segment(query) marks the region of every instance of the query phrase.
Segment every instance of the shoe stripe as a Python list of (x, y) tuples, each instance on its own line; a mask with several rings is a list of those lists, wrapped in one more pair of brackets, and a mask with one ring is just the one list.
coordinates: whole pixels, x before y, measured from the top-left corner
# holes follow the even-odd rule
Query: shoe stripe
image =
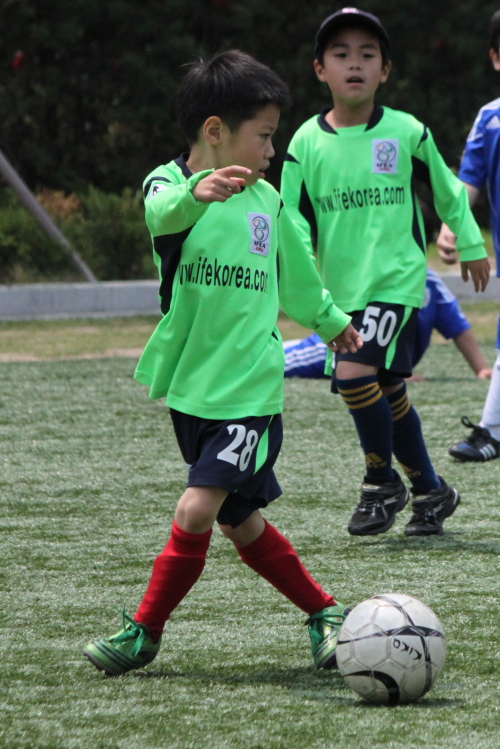
[(479, 452), (487, 459), (491, 458), (496, 455), (496, 451), (495, 450), (491, 444), (487, 444), (481, 448)]
[(103, 640), (99, 640), (92, 643), (97, 650), (98, 650), (111, 661), (121, 667), (133, 668), (137, 663), (115, 649), (111, 649)]

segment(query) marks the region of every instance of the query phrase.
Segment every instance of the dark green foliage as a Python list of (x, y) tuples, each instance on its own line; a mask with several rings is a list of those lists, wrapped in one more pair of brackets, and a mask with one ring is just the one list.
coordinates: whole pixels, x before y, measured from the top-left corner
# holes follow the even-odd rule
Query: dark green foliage
[[(238, 0), (109, 0), (4, 0), (0, 17), (1, 47), (0, 109), (2, 121), (2, 147), (32, 187), (43, 185), (72, 192), (90, 184), (120, 193), (125, 185), (137, 189), (150, 169), (178, 154), (186, 145), (175, 120), (174, 97), (185, 64), (196, 57), (235, 47), (250, 53), (277, 70), (290, 85), (294, 99), (293, 109), (284, 116), (277, 143), (277, 157), (271, 180), (277, 183), (281, 158), (296, 127), (328, 102), (312, 71), (313, 36), (322, 19), (341, 5), (323, 0), (310, 4), (295, 0), (273, 2)], [(392, 43), (394, 70), (380, 95), (381, 102), (413, 113), (431, 127), (446, 159), (453, 166), (457, 165), (468, 130), (480, 105), (496, 97), (499, 85), (487, 58), (487, 26), (492, 12), (498, 8), (497, 0), (440, 1), (364, 0), (358, 4), (380, 16), (387, 27)]]
[[(42, 193), (41, 202), (54, 217), (56, 222), (73, 246), (91, 268), (99, 280), (119, 280), (153, 278), (155, 273), (149, 236), (144, 221), (144, 212), (141, 192), (134, 193), (130, 188), (124, 189), (121, 195), (108, 193), (91, 187), (85, 194), (79, 197), (72, 195), (66, 198), (60, 193)], [(81, 279), (64, 250), (46, 236), (37, 223), (11, 193), (6, 191), (0, 203), (0, 283), (58, 281), (80, 281)], [(62, 211), (68, 203), (70, 208)]]

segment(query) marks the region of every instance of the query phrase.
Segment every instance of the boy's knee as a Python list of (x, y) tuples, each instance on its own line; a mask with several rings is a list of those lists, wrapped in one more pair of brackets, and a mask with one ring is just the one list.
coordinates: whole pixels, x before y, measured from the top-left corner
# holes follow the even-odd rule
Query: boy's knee
[(339, 379), (355, 379), (361, 377), (375, 375), (377, 374), (377, 367), (359, 362), (344, 360), (337, 361), (336, 370), (336, 377)]
[(214, 487), (188, 487), (178, 502), (175, 514), (176, 523), (185, 531), (189, 533), (202, 533), (208, 530), (212, 527), (221, 506), (227, 494), (225, 490)]
[(234, 528), (229, 525), (219, 525), (220, 529), (224, 536), (234, 543), (238, 547), (244, 547), (252, 543), (262, 534), (265, 528), (265, 523), (264, 519), (258, 510), (251, 514), (241, 525)]

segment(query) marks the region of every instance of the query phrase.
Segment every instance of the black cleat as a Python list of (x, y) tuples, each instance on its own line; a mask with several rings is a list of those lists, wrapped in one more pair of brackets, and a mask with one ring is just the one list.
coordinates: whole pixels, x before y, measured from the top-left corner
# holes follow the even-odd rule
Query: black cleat
[(382, 534), (391, 528), (395, 520), (395, 515), (405, 507), (409, 499), (409, 491), (395, 470), (396, 482), (387, 482), (380, 485), (371, 484), (369, 478), (365, 476), (365, 483), (363, 483), (360, 500), (348, 524), (348, 532), (352, 535), (361, 536)]
[(418, 497), (412, 501), (413, 514), (409, 522), (406, 526), (404, 532), (406, 536), (418, 536), (443, 535), (443, 521), (453, 513), (460, 502), (460, 496), (456, 489), (447, 485), (443, 478), (439, 477), (441, 484), (441, 488), (430, 491), (427, 495)]
[(462, 462), (483, 462), (500, 457), (500, 442), (492, 437), (488, 429), (472, 424), (468, 418), (464, 416), (461, 420), (462, 424), (466, 427), (473, 430), (469, 437), (451, 446), (448, 450), (449, 454), (456, 459)]

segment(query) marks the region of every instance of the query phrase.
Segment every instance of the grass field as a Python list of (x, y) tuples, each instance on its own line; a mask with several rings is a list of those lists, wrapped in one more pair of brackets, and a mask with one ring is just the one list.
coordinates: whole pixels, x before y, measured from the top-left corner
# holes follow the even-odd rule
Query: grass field
[[(153, 559), (166, 542), (176, 501), (184, 486), (185, 472), (163, 403), (148, 401), (146, 390), (132, 380), (134, 359), (114, 356), (143, 346), (154, 320), (124, 321), (0, 325), (0, 352), (11, 359), (33, 357), (43, 361), (4, 361), (0, 366), (1, 511), (0, 624), (0, 749), (305, 749), (454, 748), (465, 741), (477, 748), (498, 749), (500, 729), (499, 638), (500, 460), (483, 465), (457, 465), (447, 456), (446, 447), (465, 431), (458, 422), (462, 413), (477, 421), (489, 383), (475, 379), (452, 344), (432, 346), (419, 369), (428, 381), (410, 384), (410, 397), (419, 410), (435, 468), (459, 488), (463, 501), (441, 538), (407, 539), (402, 533), (409, 511), (383, 536), (361, 539), (349, 538), (345, 528), (358, 494), (362, 458), (345, 408), (322, 381), (286, 381), (285, 444), (276, 470), (285, 493), (265, 514), (294, 544), (313, 575), (342, 602), (354, 603), (378, 592), (402, 591), (420, 598), (438, 613), (449, 639), (446, 669), (433, 691), (415, 705), (386, 708), (368, 706), (350, 692), (337, 672), (313, 672), (303, 615), (241, 563), (228, 542), (215, 530), (204, 575), (170, 620), (161, 653), (149, 669), (112, 680), (99, 674), (80, 654), (88, 639), (116, 631), (123, 603), (132, 614), (146, 585)], [(483, 344), (491, 347), (495, 326), (493, 304), (468, 309)], [(99, 332), (76, 335), (75, 329), (91, 326)], [(283, 322), (289, 338), (300, 334)], [(489, 362), (493, 361), (493, 348), (484, 348)], [(104, 358), (67, 359), (79, 355)]]

